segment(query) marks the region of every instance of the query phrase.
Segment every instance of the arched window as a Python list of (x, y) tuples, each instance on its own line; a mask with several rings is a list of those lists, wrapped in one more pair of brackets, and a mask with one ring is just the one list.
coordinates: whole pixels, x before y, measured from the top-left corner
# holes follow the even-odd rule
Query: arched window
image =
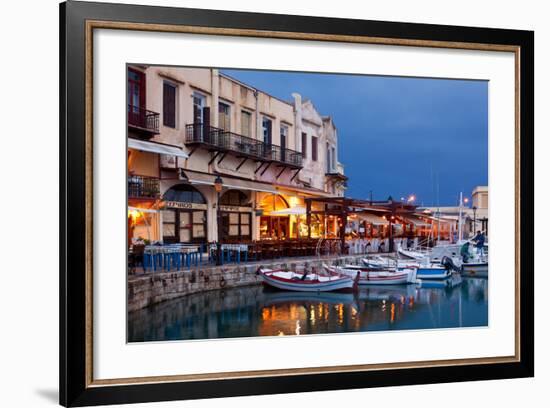
[(183, 202), (199, 204), (206, 204), (206, 201), (203, 195), (197, 189), (190, 185), (186, 184), (180, 184), (172, 187), (166, 191), (163, 197), (164, 201), (168, 201)]
[[(187, 184), (180, 184), (172, 187), (164, 194), (163, 198), (167, 204), (162, 211), (162, 233), (163, 241), (167, 243), (172, 243), (176, 242), (185, 243), (201, 243), (206, 241), (207, 233), (206, 201), (203, 195), (196, 189), (192, 186)], [(185, 203), (184, 207), (176, 203)]]
[(260, 218), (260, 239), (288, 239), (290, 236), (290, 217), (287, 215), (277, 215), (273, 216), (270, 214), (274, 211), (284, 210), (290, 207), (287, 202), (281, 195), (275, 194), (271, 194), (265, 196), (260, 203), (260, 207), (263, 211), (263, 214)]
[(266, 196), (262, 199), (260, 203), (260, 208), (265, 212), (263, 213), (268, 213), (274, 211), (285, 209), (290, 207), (289, 206), (285, 199), (281, 195), (275, 194), (271, 194)]
[(251, 206), (249, 199), (246, 194), (238, 190), (229, 190), (222, 195), (220, 199), (220, 205), (235, 206)]

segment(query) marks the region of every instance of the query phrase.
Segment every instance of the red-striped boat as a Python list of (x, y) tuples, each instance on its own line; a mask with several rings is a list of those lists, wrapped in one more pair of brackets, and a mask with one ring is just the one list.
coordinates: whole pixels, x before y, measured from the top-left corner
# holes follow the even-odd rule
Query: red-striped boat
[(394, 285), (410, 283), (412, 274), (414, 273), (414, 270), (404, 269), (400, 269), (396, 271), (384, 270), (375, 270), (363, 269), (359, 267), (352, 268), (329, 266), (325, 266), (326, 270), (332, 273), (337, 273), (342, 275), (346, 275), (353, 279), (357, 279), (357, 275), (359, 274), (358, 283), (360, 285)]
[(292, 271), (274, 270), (259, 268), (258, 272), (262, 279), (264, 284), (283, 290), (306, 292), (315, 292), (344, 291), (353, 289), (354, 281), (350, 276), (346, 275), (332, 273), (327, 276), (323, 276), (316, 273), (297, 273)]

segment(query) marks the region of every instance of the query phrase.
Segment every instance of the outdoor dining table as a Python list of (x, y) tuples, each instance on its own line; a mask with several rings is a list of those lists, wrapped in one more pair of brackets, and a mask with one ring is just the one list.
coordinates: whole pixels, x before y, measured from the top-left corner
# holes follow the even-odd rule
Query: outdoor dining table
[[(240, 264), (242, 257), (245, 263), (248, 261), (248, 256), (249, 248), (248, 244), (221, 244), (220, 251), (221, 249), (221, 258), (222, 264), (226, 262), (231, 262), (232, 258), (232, 254), (235, 254), (236, 262)], [(217, 250), (217, 244), (210, 244), (210, 259), (215, 259), (215, 255)]]
[(167, 245), (149, 245), (144, 248), (144, 257), (143, 266), (145, 271), (150, 266), (155, 272), (159, 268), (170, 270), (173, 265), (178, 269), (183, 265), (190, 267), (192, 263), (197, 266), (202, 262), (202, 251), (200, 245), (174, 244)]

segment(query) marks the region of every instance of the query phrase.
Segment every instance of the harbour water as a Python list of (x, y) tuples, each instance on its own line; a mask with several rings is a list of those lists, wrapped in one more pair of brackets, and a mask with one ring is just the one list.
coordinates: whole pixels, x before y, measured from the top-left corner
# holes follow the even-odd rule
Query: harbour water
[(164, 302), (128, 314), (128, 342), (137, 342), (246, 337), (263, 336), (319, 334), (391, 330), (432, 329), (467, 327), (482, 327), (488, 325), (488, 280), (481, 278), (461, 278), (457, 276), (443, 282), (424, 282), (420, 285), (381, 286), (362, 287), (358, 293), (313, 293), (276, 291), (260, 286), (254, 286), (212, 291), (190, 295)]

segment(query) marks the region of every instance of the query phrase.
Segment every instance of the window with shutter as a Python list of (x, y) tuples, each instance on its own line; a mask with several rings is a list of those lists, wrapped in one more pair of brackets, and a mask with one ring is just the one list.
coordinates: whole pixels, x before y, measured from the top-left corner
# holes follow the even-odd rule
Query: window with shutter
[(168, 127), (175, 128), (176, 126), (176, 86), (168, 82), (163, 82), (163, 124)]
[(241, 111), (241, 134), (244, 136), (251, 137), (251, 128), (250, 124), (251, 120), (251, 115), (249, 112), (245, 111)]
[(317, 161), (318, 159), (318, 138), (314, 136), (312, 136), (311, 144), (312, 144), (311, 148), (312, 152), (312, 159), (313, 161)]
[(272, 142), (272, 121), (269, 119), (264, 117), (262, 122), (263, 134), (263, 141), (265, 145), (271, 146)]
[(281, 125), (280, 130), (280, 145), (281, 149), (280, 151), (281, 157), (281, 161), (286, 161), (286, 147), (287, 143), (288, 127), (284, 125)]
[(220, 102), (218, 112), (219, 110), (219, 128), (224, 129), (222, 130), (230, 131), (230, 109), (229, 105)]
[(145, 75), (144, 73), (128, 67), (128, 104), (133, 107), (138, 108), (145, 108)]
[(301, 146), (302, 150), (302, 155), (304, 159), (307, 157), (307, 133), (302, 133), (302, 142)]

